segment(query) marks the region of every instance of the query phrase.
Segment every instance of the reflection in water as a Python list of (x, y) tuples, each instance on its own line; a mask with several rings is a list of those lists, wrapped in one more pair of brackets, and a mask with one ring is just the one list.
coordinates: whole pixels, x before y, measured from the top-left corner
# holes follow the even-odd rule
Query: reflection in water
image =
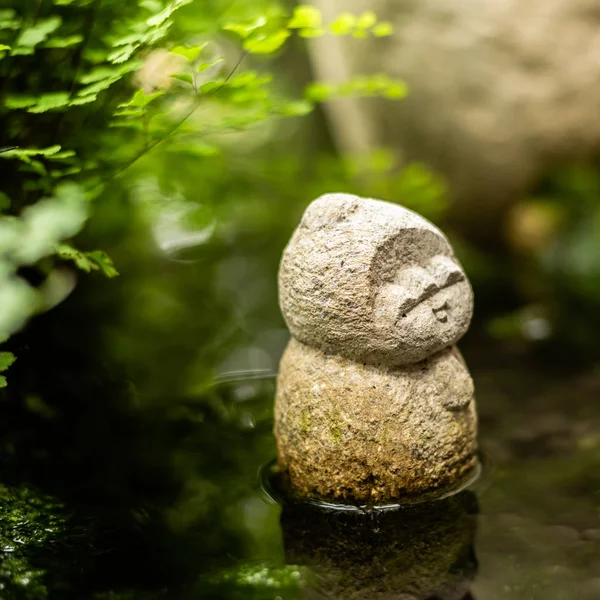
[(475, 495), (467, 490), (446, 499), (379, 512), (369, 511), (329, 511), (309, 504), (284, 504), (281, 516), (286, 562), (309, 567), (314, 576), (305, 592), (305, 599), (330, 598), (349, 600), (369, 599), (410, 600), (468, 600), (472, 598), (469, 591), (477, 569), (477, 563), (473, 547), (478, 509)]

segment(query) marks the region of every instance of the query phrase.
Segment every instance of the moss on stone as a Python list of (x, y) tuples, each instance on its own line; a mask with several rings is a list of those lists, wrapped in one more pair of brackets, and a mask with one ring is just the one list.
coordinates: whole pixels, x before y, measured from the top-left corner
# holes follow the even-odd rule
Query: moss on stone
[(337, 445), (342, 442), (343, 435), (341, 427), (337, 423), (333, 423), (329, 425), (329, 429), (333, 443)]
[(55, 544), (60, 540), (65, 524), (62, 505), (55, 500), (24, 487), (12, 488), (0, 486), (0, 577), (1, 597), (5, 600), (44, 600), (49, 597), (46, 581), (47, 568), (43, 566), (39, 558), (42, 551)]
[(308, 434), (312, 426), (312, 419), (310, 411), (307, 409), (302, 411), (300, 415), (300, 420), (299, 424), (301, 432), (304, 436)]

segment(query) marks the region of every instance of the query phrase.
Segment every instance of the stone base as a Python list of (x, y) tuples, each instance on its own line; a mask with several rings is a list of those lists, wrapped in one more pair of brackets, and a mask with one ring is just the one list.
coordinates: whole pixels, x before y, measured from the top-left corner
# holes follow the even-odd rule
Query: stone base
[(281, 360), (275, 408), (275, 433), (278, 451), (278, 466), (297, 497), (373, 505), (415, 500), (443, 494), (461, 483), (477, 465), (477, 427), (473, 382), (457, 348), (449, 348), (422, 362), (404, 367), (380, 367), (356, 363), (335, 355), (328, 355), (292, 339)]

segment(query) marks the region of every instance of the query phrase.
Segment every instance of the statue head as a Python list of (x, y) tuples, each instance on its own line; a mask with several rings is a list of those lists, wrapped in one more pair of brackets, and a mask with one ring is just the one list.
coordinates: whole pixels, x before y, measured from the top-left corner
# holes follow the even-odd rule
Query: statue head
[(292, 336), (305, 344), (361, 362), (394, 366), (417, 362), (457, 342), (467, 330), (472, 316), (473, 300), (471, 287), (445, 235), (431, 223), (410, 210), (395, 204), (343, 194), (327, 194), (310, 204), (284, 252), (279, 273), (280, 306)]

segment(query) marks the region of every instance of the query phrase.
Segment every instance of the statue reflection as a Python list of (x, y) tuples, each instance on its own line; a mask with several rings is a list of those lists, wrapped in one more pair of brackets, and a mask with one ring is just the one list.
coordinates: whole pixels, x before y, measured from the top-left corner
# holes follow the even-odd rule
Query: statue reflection
[(475, 495), (467, 490), (445, 499), (388, 510), (368, 511), (350, 511), (330, 510), (310, 504), (284, 504), (281, 521), (287, 563), (307, 566), (312, 574), (303, 596), (304, 600), (322, 599), (371, 600), (472, 600), (470, 589), (477, 570), (477, 563), (474, 551), (474, 541), (478, 508)]

